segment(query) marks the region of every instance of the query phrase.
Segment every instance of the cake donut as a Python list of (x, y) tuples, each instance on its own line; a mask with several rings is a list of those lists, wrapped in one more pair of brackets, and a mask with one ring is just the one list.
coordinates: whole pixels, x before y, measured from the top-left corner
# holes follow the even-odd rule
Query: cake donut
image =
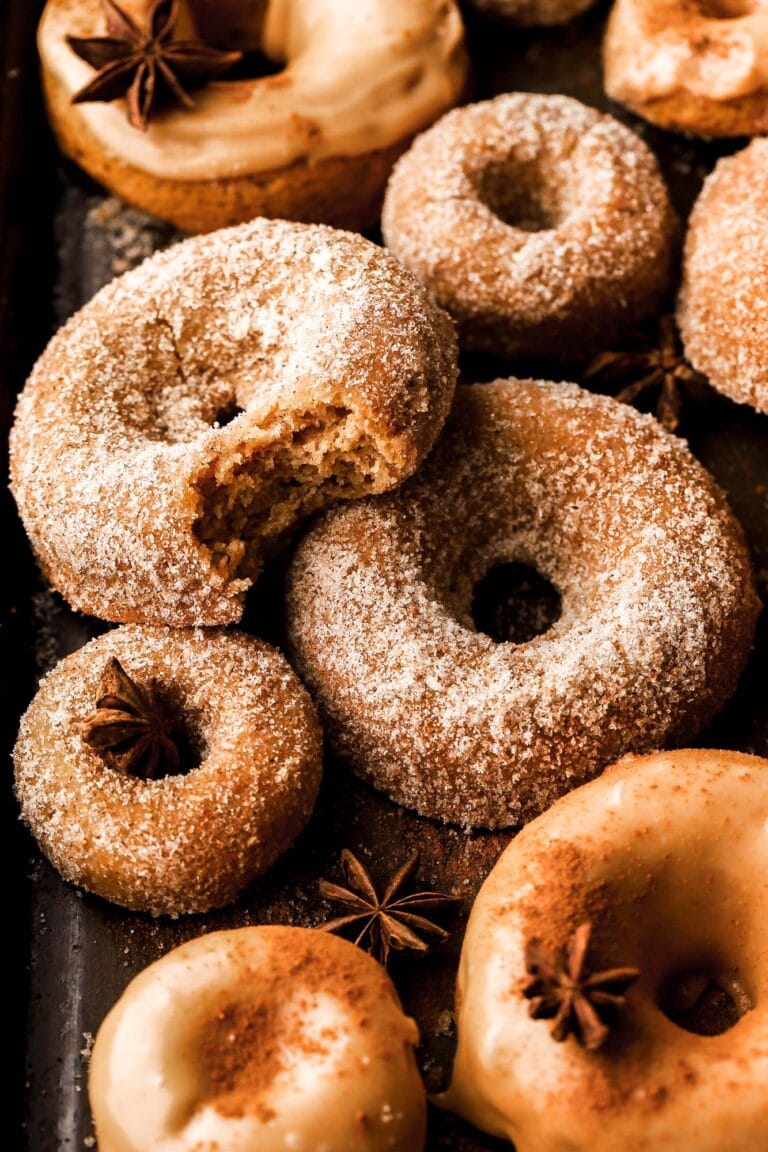
[(12, 487), (30, 540), (46, 576), (74, 607), (107, 620), (183, 626), (239, 620), (245, 592), (296, 521), (331, 501), (386, 490), (410, 476), (431, 446), (450, 407), (456, 376), (456, 346), (451, 322), (431, 302), (422, 288), (391, 256), (359, 236), (314, 226), (259, 220), (233, 229), (187, 240), (108, 284), (57, 333), (36, 365), (19, 401), (12, 437)]
[[(73, 98), (98, 75), (70, 44), (115, 32), (108, 22), (112, 6), (93, 0), (48, 0), (39, 28), (38, 42), (49, 117), (62, 149), (98, 181), (134, 205), (190, 231), (205, 231), (266, 215), (360, 229), (377, 223), (385, 183), (394, 161), (417, 133), (458, 100), (466, 81), (462, 20), (454, 0), (277, 0), (212, 2), (179, 0), (168, 38), (171, 44), (203, 41), (209, 58), (212, 45), (266, 54), (276, 74), (229, 79), (226, 72), (182, 103), (160, 105), (143, 132), (128, 122), (124, 101), (73, 103)], [(155, 6), (148, 0), (121, 0), (121, 7), (145, 40)], [(190, 79), (198, 80), (202, 69), (189, 66)]]
[(458, 1046), (451, 1087), (441, 1102), (486, 1132), (511, 1140), (518, 1152), (676, 1152), (764, 1152), (768, 1121), (768, 761), (734, 752), (689, 750), (626, 758), (599, 778), (562, 799), (512, 841), (485, 882), (474, 904), (463, 946), (457, 986)]
[(580, 362), (607, 345), (627, 327), (654, 312), (670, 283), (677, 221), (652, 152), (620, 122), (565, 96), (513, 93), (451, 111), (419, 138), (397, 164), (387, 188), (382, 225), (386, 246), (423, 282), (457, 322), (462, 344), (508, 357)]
[(685, 246), (682, 286), (678, 302), (677, 315), (687, 358), (717, 389), (732, 399), (768, 414), (768, 139), (757, 139), (736, 155), (721, 159), (707, 180), (691, 214)]
[(596, 0), (469, 0), (473, 7), (514, 24), (524, 26), (551, 26), (566, 23), (582, 13), (592, 6)]
[(89, 1091), (100, 1152), (133, 1152), (134, 1148), (164, 1152), (284, 1152), (291, 1149), (343, 1152), (419, 1152), (425, 1144), (426, 1101), (413, 1050), (420, 1037), (415, 1022), (403, 1014), (396, 992), (383, 967), (349, 941), (308, 929), (279, 926), (257, 926), (203, 935), (171, 951), (134, 978), (97, 1033), (90, 1066)]
[[(314, 804), (321, 775), (321, 735), (312, 703), (283, 657), (260, 640), (234, 632), (177, 630), (127, 625), (102, 635), (59, 663), (43, 681), (22, 720), (13, 755), (20, 812), (43, 851), (65, 879), (118, 904), (158, 915), (198, 912), (226, 904), (286, 850), (306, 824)], [(115, 660), (122, 681), (114, 684)], [(187, 748), (187, 764), (177, 753)], [(156, 778), (142, 778), (153, 767)]]
[[(469, 826), (504, 827), (526, 821), (626, 752), (688, 742), (732, 694), (751, 645), (758, 605), (743, 535), (715, 484), (680, 441), (628, 406), (566, 384), (511, 380), (461, 387), (446, 431), (421, 471), (397, 493), (334, 511), (312, 527), (298, 547), (288, 578), (287, 623), (293, 662), (318, 703), (326, 735), (338, 755), (391, 799), (428, 816)], [(561, 615), (550, 629), (525, 643), (496, 642), (473, 623), (474, 591), (497, 566), (514, 562), (530, 565), (549, 580), (561, 597)]]
[(768, 0), (633, 0), (616, 0), (610, 15), (604, 43), (604, 75), (607, 94), (651, 122), (669, 130), (705, 137), (752, 135), (768, 132)]

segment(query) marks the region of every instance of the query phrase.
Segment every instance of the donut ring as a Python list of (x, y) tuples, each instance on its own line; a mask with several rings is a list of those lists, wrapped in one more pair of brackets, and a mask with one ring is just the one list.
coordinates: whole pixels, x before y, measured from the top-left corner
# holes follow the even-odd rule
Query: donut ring
[(98, 1030), (90, 1066), (89, 1090), (100, 1152), (125, 1152), (136, 1147), (161, 1152), (281, 1152), (293, 1148), (325, 1148), (338, 1152), (419, 1152), (424, 1146), (427, 1102), (412, 1050), (420, 1038), (415, 1022), (404, 1015), (394, 987), (383, 968), (349, 941), (308, 929), (263, 925), (201, 936), (168, 953), (134, 979)]
[(313, 226), (261, 220), (233, 229), (188, 240), (108, 284), (51, 340), (22, 392), (12, 435), (12, 485), (29, 538), (46, 576), (74, 607), (107, 620), (186, 626), (239, 620), (245, 592), (298, 519), (335, 499), (352, 498), (393, 487), (411, 474), (431, 446), (449, 410), (456, 378), (456, 349), (452, 326), (412, 277), (381, 249), (358, 236)]
[[(195, 93), (192, 109), (173, 107), (153, 116), (145, 133), (129, 125), (123, 102), (72, 104), (72, 98), (95, 74), (69, 47), (67, 36), (86, 38), (104, 35), (104, 9), (98, 0), (48, 0), (37, 35), (48, 114), (61, 148), (98, 181), (129, 202), (188, 231), (206, 231), (265, 215), (360, 229), (377, 224), (385, 183), (393, 163), (416, 134), (457, 101), (465, 85), (466, 71), (462, 20), (454, 0), (338, 0), (331, 6), (319, 0), (270, 0), (266, 2), (182, 0), (174, 36), (250, 51), (261, 49), (283, 68), (276, 74), (250, 79), (218, 79)], [(145, 28), (150, 0), (122, 0), (139, 27)]]
[(768, 0), (621, 0), (617, 0), (610, 14), (604, 44), (604, 72), (606, 93), (639, 115), (665, 129), (705, 137), (753, 135), (768, 132)]
[(654, 313), (669, 284), (677, 223), (653, 154), (633, 133), (612, 118), (567, 97), (514, 93), (452, 111), (418, 139), (395, 168), (386, 193), (382, 225), (386, 245), (423, 282), (458, 324), (461, 343), (509, 357), (581, 362), (615, 338), (626, 326)]
[[(457, 986), (459, 1040), (452, 1085), (442, 1102), (488, 1133), (512, 1140), (518, 1152), (598, 1152), (763, 1151), (768, 1127), (768, 805), (768, 761), (739, 753), (695, 750), (626, 758), (600, 778), (567, 796), (525, 829), (508, 847), (477, 895), (464, 942)], [(550, 1035), (551, 1020), (532, 1019), (524, 996), (526, 943), (536, 937), (551, 952), (559, 954), (576, 927), (592, 922), (587, 971), (633, 966), (641, 970), (602, 1048), (589, 1052), (572, 1035), (558, 1045)], [(665, 988), (687, 975), (730, 991), (738, 1022), (718, 1035), (687, 1032), (665, 1012)]]
[(768, 140), (760, 138), (735, 155), (721, 160), (707, 180), (691, 215), (685, 247), (682, 287), (678, 303), (678, 319), (687, 358), (717, 389), (737, 402), (750, 404), (761, 412), (768, 413)]
[(522, 26), (553, 26), (568, 22), (584, 12), (594, 4), (596, 0), (469, 0), (472, 6), (511, 23)]
[[(446, 431), (422, 470), (396, 494), (336, 510), (313, 526), (298, 548), (288, 581), (288, 632), (296, 666), (318, 702), (326, 734), (339, 756), (392, 799), (427, 816), (471, 826), (503, 827), (527, 820), (626, 752), (689, 741), (731, 696), (748, 653), (759, 607), (742, 533), (715, 484), (679, 440), (625, 405), (566, 384), (511, 380), (461, 387)], [(498, 643), (475, 629), (471, 610), (475, 588), (490, 568), (513, 560), (535, 566), (562, 595), (562, 615), (549, 631), (526, 644)]]
[[(50, 861), (67, 880), (127, 908), (169, 915), (204, 911), (228, 903), (259, 874), (268, 869), (301, 832), (313, 808), (321, 776), (321, 737), (312, 703), (282, 656), (258, 639), (231, 632), (178, 631), (128, 625), (109, 632), (67, 657), (45, 678), (21, 722), (14, 753), (17, 792), (22, 816)], [(131, 676), (144, 683), (155, 681), (189, 725), (192, 744), (202, 759), (189, 773), (150, 780), (124, 775), (108, 766), (81, 738), (81, 723), (94, 708), (100, 677), (109, 658), (114, 656)]]

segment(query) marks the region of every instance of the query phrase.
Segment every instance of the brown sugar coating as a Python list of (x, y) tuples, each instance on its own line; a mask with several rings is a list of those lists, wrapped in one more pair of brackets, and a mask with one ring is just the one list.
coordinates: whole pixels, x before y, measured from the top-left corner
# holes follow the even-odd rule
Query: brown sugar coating
[[(523, 830), (507, 847), (476, 897), (464, 942), (457, 983), (458, 1047), (450, 1090), (439, 1102), (490, 1134), (511, 1140), (518, 1152), (683, 1152), (763, 1152), (768, 1124), (768, 817), (768, 760), (733, 752), (696, 749), (625, 758), (594, 781), (570, 793)], [(598, 1048), (588, 1050), (576, 1026), (558, 1043), (551, 1034), (553, 1019), (532, 1016), (533, 1000), (525, 996), (530, 942), (564, 966), (566, 946), (583, 924), (591, 925), (585, 974), (630, 968), (638, 973), (625, 992), (624, 1004), (591, 1003), (607, 1030)], [(668, 990), (674, 986), (682, 998), (709, 986), (730, 1002), (730, 1012), (711, 1028), (701, 1028), (702, 1016), (679, 1023)]]
[(169, 1148), (182, 1152), (283, 1152), (287, 1149), (331, 1149), (335, 1152), (420, 1152), (425, 1142), (426, 1098), (412, 1050), (420, 1038), (414, 1021), (404, 1015), (396, 992), (384, 969), (353, 944), (320, 931), (282, 926), (259, 926), (201, 936), (167, 954), (133, 980), (99, 1029), (92, 1056), (89, 1088), (100, 1152)]
[(382, 224), (386, 244), (456, 319), (462, 344), (508, 357), (580, 362), (615, 338), (628, 325), (652, 314), (669, 285), (677, 223), (653, 153), (631, 132), (614, 119), (565, 96), (512, 93), (450, 112), (420, 137), (396, 166), (387, 189)]
[[(288, 579), (288, 630), (296, 666), (318, 702), (327, 737), (339, 755), (392, 799), (431, 817), (467, 825), (501, 827), (527, 820), (627, 751), (689, 742), (732, 694), (750, 648), (759, 605), (743, 536), (718, 488), (683, 443), (631, 408), (566, 384), (509, 380), (460, 388), (445, 433), (422, 470), (397, 493), (333, 511), (313, 526), (298, 548)], [(562, 614), (549, 631), (524, 644), (498, 643), (476, 629), (472, 614), (473, 592), (491, 567), (513, 561), (533, 566), (553, 584), (562, 598)]]
[(472, 6), (482, 11), (486, 11), (511, 23), (523, 26), (550, 26), (566, 23), (592, 6), (595, 0), (470, 0)]
[(48, 578), (74, 607), (109, 620), (190, 626), (239, 620), (245, 592), (259, 573), (264, 557), (279, 547), (298, 520), (330, 502), (387, 490), (410, 475), (431, 446), (448, 412), (456, 378), (456, 349), (452, 326), (419, 285), (394, 259), (361, 237), (321, 227), (260, 220), (241, 227), (187, 240), (105, 286), (50, 342), (21, 394), (12, 439), (12, 487), (38, 560)]
[(707, 376), (712, 385), (730, 398), (768, 413), (768, 139), (757, 139), (736, 155), (720, 160), (705, 184), (691, 215), (685, 247), (682, 285), (678, 305), (678, 320), (687, 356), (693, 365)]
[(701, 137), (754, 135), (768, 132), (768, 3), (764, 0), (617, 0), (611, 11), (603, 48), (606, 94), (662, 128)]
[[(313, 808), (321, 774), (321, 737), (313, 704), (282, 656), (258, 639), (233, 632), (174, 630), (127, 625), (104, 634), (61, 662), (44, 680), (22, 720), (14, 754), (20, 812), (45, 853), (64, 878), (121, 905), (158, 914), (199, 912), (229, 903), (256, 876), (269, 868), (301, 832)], [(142, 684), (156, 683), (183, 727), (192, 750), (190, 771), (147, 780), (123, 774), (107, 764), (83, 739), (82, 723), (93, 710), (103, 669), (111, 656)]]

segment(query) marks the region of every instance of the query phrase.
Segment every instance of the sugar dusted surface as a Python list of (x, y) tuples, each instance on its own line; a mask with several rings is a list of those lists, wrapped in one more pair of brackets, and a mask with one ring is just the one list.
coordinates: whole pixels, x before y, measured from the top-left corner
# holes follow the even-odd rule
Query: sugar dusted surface
[(747, 148), (733, 156), (721, 160), (707, 180), (691, 215), (685, 248), (683, 280), (678, 307), (678, 320), (690, 363), (707, 375), (712, 385), (728, 396), (768, 414), (768, 139), (755, 139)]
[[(218, 569), (194, 530), (203, 506), (196, 478), (252, 459), (258, 475), (258, 456), (322, 417), (329, 408), (339, 412), (375, 450), (378, 466), (366, 489), (379, 492), (409, 476), (431, 445), (447, 413), (455, 381), (455, 341), (448, 319), (436, 310), (421, 287), (391, 257), (360, 237), (326, 228), (259, 220), (248, 225), (188, 240), (113, 281), (62, 328), (38, 362), (20, 398), (12, 441), (12, 485), (26, 528), (45, 574), (75, 607), (106, 619), (208, 625), (238, 619), (249, 580)], [(218, 414), (234, 403), (245, 411), (225, 427), (217, 426)]]
[[(22, 720), (14, 754), (17, 793), (23, 818), (63, 877), (125, 906), (167, 914), (204, 910), (231, 901), (248, 882), (271, 865), (302, 829), (312, 810), (321, 774), (320, 733), (312, 704), (282, 655), (258, 639), (235, 633), (124, 626), (94, 640), (61, 662), (45, 678)], [(78, 725), (94, 707), (100, 676), (109, 656), (116, 656), (129, 674), (144, 684), (156, 680), (174, 703), (194, 737), (201, 763), (187, 773), (148, 781), (125, 776), (109, 768), (82, 740)]]
[[(527, 820), (624, 753), (689, 741), (732, 693), (751, 644), (758, 605), (744, 540), (717, 487), (680, 441), (666, 434), (652, 418), (569, 385), (514, 380), (460, 388), (446, 431), (422, 471), (395, 494), (336, 510), (322, 519), (300, 544), (289, 576), (288, 627), (295, 662), (317, 699), (332, 747), (361, 774), (394, 799), (427, 815), (468, 825), (501, 827)], [(474, 587), (490, 566), (513, 560), (534, 565), (562, 595), (562, 616), (549, 632), (524, 645), (497, 644), (473, 628), (471, 606)]]
[[(677, 224), (655, 158), (643, 142), (619, 122), (568, 97), (513, 93), (450, 112), (422, 136), (398, 163), (389, 184), (383, 214), (383, 233), (389, 249), (420, 278), (457, 322), (464, 344), (511, 357), (539, 357), (580, 360), (618, 335), (623, 327), (652, 313), (669, 283)], [(487, 200), (488, 180), (493, 182), (504, 220)]]

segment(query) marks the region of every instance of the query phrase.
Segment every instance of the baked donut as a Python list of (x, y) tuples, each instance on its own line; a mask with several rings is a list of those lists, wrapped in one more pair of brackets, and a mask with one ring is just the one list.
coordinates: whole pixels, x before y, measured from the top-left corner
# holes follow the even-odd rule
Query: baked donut
[[(566, 796), (513, 840), (485, 882), (473, 908), (463, 946), (457, 988), (458, 1046), (451, 1087), (442, 1102), (488, 1133), (512, 1140), (518, 1152), (675, 1152), (764, 1152), (768, 1125), (768, 761), (732, 752), (688, 750), (624, 759), (601, 778)], [(615, 971), (631, 965), (640, 976), (612, 1005), (610, 998), (632, 978)], [(576, 997), (568, 1004), (568, 968), (581, 968)], [(546, 1023), (562, 1005), (560, 1021)]]
[[(335, 510), (314, 526), (300, 544), (288, 576), (287, 622), (294, 663), (315, 696), (330, 744), (356, 771), (395, 801), (431, 817), (470, 826), (503, 827), (529, 819), (626, 752), (688, 742), (731, 696), (750, 647), (759, 606), (742, 533), (713, 481), (680, 441), (630, 407), (567, 384), (511, 380), (461, 387), (446, 431), (419, 474), (394, 495)], [(513, 561), (533, 566), (550, 581), (561, 597), (561, 615), (550, 630), (523, 644), (495, 641), (475, 628), (473, 595), (490, 570)]]
[(99, 1029), (91, 1058), (89, 1088), (99, 1152), (133, 1152), (134, 1148), (168, 1152), (281, 1152), (292, 1149), (330, 1149), (337, 1152), (417, 1152), (424, 1147), (427, 1102), (412, 1050), (420, 1038), (415, 1022), (404, 1015), (395, 990), (384, 969), (353, 944), (325, 933), (294, 927), (260, 926), (203, 935), (169, 952), (134, 979)]
[(707, 180), (691, 214), (685, 247), (682, 288), (679, 297), (677, 315), (686, 355), (695, 368), (705, 374), (714, 387), (734, 400), (768, 413), (768, 139), (756, 139), (744, 150), (720, 161)]
[(471, 6), (514, 24), (524, 26), (551, 26), (566, 23), (585, 11), (594, 4), (596, 0), (470, 0)]
[(669, 130), (705, 137), (753, 135), (768, 132), (768, 0), (616, 0), (610, 15), (604, 43), (604, 74), (607, 94), (651, 122)]
[[(281, 654), (254, 637), (219, 631), (182, 631), (127, 625), (104, 634), (62, 661), (44, 680), (22, 720), (14, 752), (17, 791), (22, 817), (62, 877), (127, 908), (171, 915), (201, 911), (226, 904), (285, 851), (306, 824), (314, 804), (321, 775), (321, 736), (312, 703)], [(190, 771), (167, 773), (152, 780), (133, 775), (128, 751), (151, 752), (135, 745), (140, 737), (189, 745)], [(103, 678), (115, 659), (130, 681), (124, 691), (103, 690)], [(98, 752), (99, 737), (110, 737), (117, 750), (113, 759)], [(156, 725), (154, 705), (164, 710), (169, 722)], [(130, 685), (143, 697), (137, 708)]]
[[(276, 74), (244, 79), (219, 78), (194, 94), (193, 107), (178, 106), (158, 110), (144, 133), (128, 123), (123, 102), (72, 104), (73, 97), (95, 76), (94, 69), (76, 55), (67, 39), (101, 37), (108, 29), (100, 0), (48, 0), (37, 35), (48, 114), (62, 149), (98, 181), (134, 205), (190, 231), (205, 231), (266, 215), (361, 229), (377, 223), (385, 183), (394, 161), (413, 136), (458, 100), (467, 79), (462, 20), (454, 0), (273, 0), (181, 1), (173, 36), (251, 52), (261, 49), (279, 70)], [(120, 0), (139, 30), (146, 30), (151, 6), (149, 0)]]
[(74, 607), (108, 620), (184, 626), (239, 620), (245, 592), (297, 520), (331, 501), (386, 490), (410, 476), (431, 446), (446, 416), (456, 382), (456, 347), (452, 326), (413, 278), (382, 250), (362, 238), (321, 227), (257, 220), (248, 225), (185, 241), (108, 284), (52, 339), (20, 397), (12, 440), (12, 486), (33, 548), (48, 579)]
[(653, 313), (669, 285), (677, 222), (653, 154), (637, 137), (616, 120), (565, 96), (514, 93), (452, 111), (421, 136), (396, 166), (387, 188), (382, 224), (386, 245), (427, 287), (458, 323), (461, 343), (500, 355), (579, 363), (614, 340), (625, 327)]

